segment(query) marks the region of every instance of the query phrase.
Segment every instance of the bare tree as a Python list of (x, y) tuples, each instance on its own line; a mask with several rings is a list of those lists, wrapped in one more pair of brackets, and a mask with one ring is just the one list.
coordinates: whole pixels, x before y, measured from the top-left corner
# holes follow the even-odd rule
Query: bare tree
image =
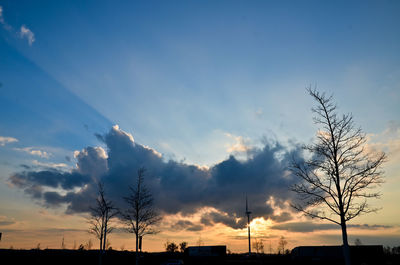
[(101, 265), (101, 257), (104, 252), (107, 248), (106, 243), (107, 245), (107, 235), (113, 231), (113, 227), (110, 224), (111, 219), (115, 217), (118, 213), (117, 209), (110, 200), (107, 200), (105, 192), (104, 186), (100, 181), (98, 184), (98, 195), (96, 199), (96, 206), (90, 207), (91, 215), (88, 221), (90, 225), (88, 232), (96, 236), (99, 240), (100, 245), (99, 248), (100, 253), (99, 262)]
[(354, 245), (359, 246), (363, 245), (361, 240), (358, 238), (356, 238), (354, 242)]
[(93, 245), (92, 241), (90, 238), (85, 244), (84, 248), (86, 248), (86, 250), (91, 250), (91, 249)]
[(64, 249), (62, 250), (66, 249), (66, 244), (65, 243), (64, 236), (63, 236), (61, 245), (61, 249)]
[(164, 245), (166, 252), (170, 252), (172, 253), (177, 252), (179, 248), (177, 244), (176, 243), (167, 241)]
[(128, 205), (128, 207), (122, 215), (123, 218), (127, 226), (127, 231), (131, 233), (135, 234), (136, 240), (136, 264), (138, 264), (138, 259), (139, 237), (142, 237), (147, 234), (153, 234), (158, 232), (152, 228), (161, 219), (159, 215), (155, 210), (153, 206), (153, 196), (146, 187), (144, 183), (144, 179), (145, 169), (141, 167), (137, 172), (137, 176), (136, 185), (129, 187), (130, 191), (130, 195), (124, 198)]
[(264, 244), (262, 239), (258, 241), (256, 237), (253, 242), (253, 247), (256, 251), (257, 254), (264, 254)]
[(188, 243), (184, 241), (185, 242), (181, 242), (179, 245), (180, 252), (184, 253), (187, 247)]
[(288, 242), (285, 238), (284, 236), (281, 236), (278, 242), (278, 253), (285, 254), (285, 248)]
[(343, 245), (343, 251), (346, 264), (350, 264), (350, 252), (348, 242), (346, 223), (361, 214), (376, 211), (367, 204), (367, 199), (374, 198), (379, 198), (380, 194), (371, 190), (383, 183), (381, 166), (386, 159), (385, 153), (372, 153), (366, 151), (366, 137), (360, 128), (356, 128), (351, 114), (338, 115), (336, 106), (333, 102), (332, 96), (327, 97), (324, 93), (320, 93), (314, 89), (308, 88), (309, 93), (317, 103), (316, 107), (311, 110), (315, 113), (314, 122), (320, 126), (314, 143), (303, 147), (312, 157), (302, 162), (293, 161), (291, 168), (292, 173), (300, 178), (301, 182), (290, 188), (299, 195), (300, 202), (291, 205), (296, 209), (313, 218), (317, 218), (335, 223), (341, 226)]

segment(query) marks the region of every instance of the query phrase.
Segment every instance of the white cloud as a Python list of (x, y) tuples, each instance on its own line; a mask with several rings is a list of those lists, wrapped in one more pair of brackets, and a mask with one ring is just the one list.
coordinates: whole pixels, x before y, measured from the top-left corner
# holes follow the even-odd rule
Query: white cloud
[(3, 12), (3, 8), (4, 7), (0, 6), (0, 23), (3, 27), (5, 29), (8, 31), (12, 31), (13, 28), (8, 24), (6, 22), (4, 18)]
[(0, 146), (5, 146), (3, 145), (10, 143), (17, 142), (19, 141), (15, 138), (11, 137), (6, 137), (0, 136)]
[(236, 136), (229, 133), (225, 133), (226, 136), (234, 140), (235, 142), (232, 144), (227, 146), (227, 152), (231, 153), (236, 152), (246, 152), (252, 149), (246, 143), (245, 139), (241, 136)]
[(4, 7), (0, 6), (0, 23), (3, 27), (6, 30), (13, 33), (13, 34), (17, 34), (21, 39), (26, 38), (28, 41), (29, 45), (32, 45), (35, 40), (35, 35), (27, 26), (23, 25), (21, 26), (19, 31), (14, 30), (14, 28), (5, 21), (3, 12), (3, 8)]
[(2, 24), (6, 23), (4, 21), (3, 13), (3, 9), (1, 5), (0, 7), (0, 23)]
[(50, 163), (40, 162), (36, 160), (33, 160), (33, 164), (39, 166), (51, 168), (64, 168), (68, 167), (68, 165), (64, 163)]
[(32, 155), (39, 156), (39, 157), (48, 159), (51, 155), (51, 153), (37, 149), (35, 149), (32, 147), (27, 147), (25, 148), (15, 148), (15, 150), (20, 151), (22, 151), (28, 153)]
[(33, 32), (28, 28), (24, 25), (22, 25), (20, 29), (20, 37), (23, 38), (27, 38), (29, 45), (32, 45), (35, 40), (35, 37)]
[(368, 141), (367, 146), (367, 150), (371, 152), (379, 151), (383, 151), (387, 153), (389, 157), (389, 161), (397, 163), (398, 159), (400, 156), (400, 122), (396, 121), (390, 121), (388, 126), (383, 132), (376, 134), (368, 134), (367, 137)]
[(263, 115), (264, 113), (262, 109), (260, 108), (259, 108), (255, 111), (255, 115), (258, 117), (264, 116)]

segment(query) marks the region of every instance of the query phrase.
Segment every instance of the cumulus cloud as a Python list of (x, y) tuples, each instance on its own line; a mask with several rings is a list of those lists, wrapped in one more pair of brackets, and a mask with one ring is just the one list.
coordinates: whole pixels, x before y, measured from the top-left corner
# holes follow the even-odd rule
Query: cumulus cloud
[[(269, 218), (276, 220), (287, 220), (291, 218), (289, 213), (275, 214), (274, 207), (285, 208), (286, 202), (292, 198), (288, 188), (294, 181), (286, 169), (292, 157), (300, 157), (299, 149), (295, 148), (290, 152), (277, 143), (266, 144), (262, 149), (252, 149), (252, 156), (246, 160), (238, 160), (232, 155), (227, 159), (208, 168), (201, 168), (197, 166), (171, 160), (167, 161), (154, 149), (135, 142), (132, 135), (115, 126), (105, 135), (95, 135), (105, 144), (106, 150), (99, 147), (88, 147), (80, 151), (76, 151), (74, 155), (77, 160), (76, 167), (67, 173), (57, 169), (38, 171), (26, 171), (14, 174), (9, 178), (9, 182), (14, 186), (22, 189), (33, 197), (41, 200), (47, 205), (57, 206), (61, 204), (66, 204), (68, 213), (88, 212), (90, 204), (94, 202), (97, 187), (96, 182), (100, 180), (104, 183), (107, 194), (121, 209), (125, 206), (122, 197), (129, 193), (128, 186), (134, 184), (138, 168), (146, 167), (145, 183), (154, 196), (156, 206), (161, 213), (189, 215), (197, 212), (205, 207), (209, 207), (215, 211), (205, 213), (201, 219), (201, 224), (177, 223), (177, 227), (193, 231), (201, 230), (204, 226), (221, 223), (236, 229), (245, 227), (244, 204), (245, 194), (248, 194), (250, 209), (254, 218), (258, 217)], [(58, 187), (66, 192), (46, 191), (46, 187)], [(274, 200), (274, 205), (266, 203), (272, 196)]]
[(14, 148), (15, 150), (25, 152), (32, 155), (37, 156), (48, 159), (51, 155), (51, 153), (41, 150), (37, 149), (33, 147), (27, 147), (23, 148)]
[(245, 139), (241, 136), (236, 136), (229, 133), (225, 133), (226, 136), (234, 140), (235, 142), (231, 145), (227, 146), (227, 151), (228, 153), (245, 152), (246, 152), (252, 149), (246, 144)]
[(26, 38), (28, 41), (29, 45), (32, 45), (35, 40), (35, 36), (33, 32), (27, 27), (24, 25), (23, 24), (20, 28), (20, 30), (19, 34), (21, 38)]
[(12, 137), (8, 137), (0, 136), (0, 146), (5, 146), (7, 144), (15, 142), (19, 142), (18, 141), (17, 139)]
[(85, 175), (89, 175), (92, 177), (97, 178), (106, 173), (107, 171), (107, 157), (106, 153), (104, 149), (100, 147), (88, 147), (80, 151), (75, 151), (74, 156), (77, 160), (77, 169), (81, 174)]

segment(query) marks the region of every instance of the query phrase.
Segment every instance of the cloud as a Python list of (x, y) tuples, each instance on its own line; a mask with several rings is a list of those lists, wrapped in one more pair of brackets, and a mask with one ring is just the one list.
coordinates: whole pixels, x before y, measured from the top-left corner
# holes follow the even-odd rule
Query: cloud
[(284, 230), (292, 232), (311, 232), (319, 230), (332, 230), (339, 229), (339, 226), (335, 224), (321, 224), (309, 222), (290, 222), (292, 223), (287, 223), (275, 225), (270, 227), (271, 229), (278, 230)]
[[(291, 223), (278, 224), (270, 227), (271, 229), (278, 230), (284, 230), (292, 232), (311, 232), (323, 230), (336, 230), (341, 228), (336, 224), (324, 223), (302, 222), (289, 222)], [(347, 227), (349, 228), (368, 229), (366, 230), (391, 228), (392, 226), (379, 225), (357, 224), (348, 224)]]
[(0, 8), (0, 23), (3, 24), (5, 23), (3, 13), (3, 9), (1, 5)]
[(29, 172), (24, 172), (13, 174), (9, 179), (10, 183), (16, 187), (23, 188), (35, 186), (42, 187), (61, 188), (65, 190), (71, 190), (76, 187), (81, 187), (91, 181), (88, 176), (82, 175), (79, 172), (73, 171), (71, 173), (67, 172), (62, 172), (55, 170), (45, 170), (47, 171)]
[(68, 165), (64, 163), (50, 163), (52, 162), (48, 163), (42, 162), (35, 160), (33, 160), (33, 164), (40, 167), (49, 168), (64, 168), (68, 167)]
[(17, 139), (12, 137), (8, 137), (0, 136), (0, 146), (5, 146), (7, 144), (15, 142), (19, 142), (18, 141)]
[(261, 118), (264, 114), (263, 110), (260, 108), (259, 108), (254, 112), (257, 118)]
[(365, 229), (369, 230), (384, 229), (391, 228), (394, 226), (382, 225), (376, 224), (372, 225), (366, 224), (348, 224), (347, 227), (354, 228)]
[[(300, 157), (299, 147), (288, 151), (278, 143), (268, 143), (261, 149), (252, 148), (251, 152), (252, 156), (245, 160), (238, 160), (232, 155), (225, 160), (208, 168), (202, 168), (198, 166), (172, 160), (165, 161), (163, 156), (153, 149), (135, 142), (132, 135), (122, 130), (117, 126), (113, 126), (108, 133), (95, 136), (105, 144), (106, 148), (96, 147), (87, 147), (80, 151), (76, 151), (74, 155), (77, 160), (77, 167), (65, 173), (57, 169), (38, 171), (26, 171), (14, 174), (9, 178), (9, 182), (47, 205), (56, 207), (62, 204), (66, 204), (68, 213), (88, 212), (90, 206), (95, 200), (97, 186), (96, 182), (100, 180), (104, 183), (107, 194), (112, 201), (121, 208), (126, 207), (122, 197), (127, 195), (129, 191), (128, 186), (135, 183), (137, 169), (144, 166), (147, 170), (145, 176), (145, 183), (154, 196), (156, 208), (163, 214), (176, 214), (189, 215), (197, 212), (205, 207), (209, 207), (216, 210), (203, 215), (201, 224), (190, 226), (179, 224), (186, 229), (193, 231), (199, 230), (204, 226), (221, 223), (236, 229), (245, 227), (245, 194), (248, 194), (250, 208), (253, 218), (262, 217), (266, 219), (285, 220), (290, 219), (290, 214), (275, 214), (274, 207), (283, 209), (292, 196), (288, 188), (294, 181), (286, 169), (292, 157)], [(62, 188), (66, 192), (48, 191), (47, 187), (55, 187)], [(273, 206), (266, 201), (272, 196), (275, 202)]]
[(230, 215), (226, 213), (212, 212), (206, 214), (202, 216), (201, 221), (202, 224), (207, 225), (212, 225), (218, 223), (220, 223), (235, 229), (239, 229), (245, 227), (246, 223), (246, 219), (235, 215)]
[(199, 224), (195, 224), (188, 220), (180, 220), (174, 224), (173, 229), (180, 230), (184, 230), (191, 231), (195, 232), (203, 230), (203, 226)]
[(37, 149), (36, 149), (33, 147), (27, 147), (23, 148), (14, 148), (15, 150), (25, 152), (32, 155), (37, 156), (48, 159), (51, 155), (51, 153)]
[(229, 153), (242, 152), (246, 152), (252, 149), (248, 146), (242, 136), (236, 136), (229, 133), (225, 133), (226, 136), (234, 140), (235, 142), (234, 144), (227, 146), (227, 152)]
[(80, 151), (75, 151), (74, 156), (77, 160), (77, 169), (81, 174), (85, 175), (89, 175), (92, 177), (96, 178), (106, 173), (108, 169), (107, 168), (107, 157), (106, 153), (104, 149), (100, 147), (88, 147)]
[(29, 45), (32, 45), (35, 40), (35, 36), (33, 32), (27, 27), (24, 25), (23, 24), (20, 28), (20, 30), (19, 34), (21, 38), (26, 38), (28, 41)]
[(17, 223), (14, 220), (10, 219), (5, 216), (0, 216), (0, 226), (7, 226)]
[(5, 19), (4, 18), (4, 13), (3, 13), (4, 11), (2, 6), (0, 6), (0, 23), (3, 27), (5, 30), (10, 31), (12, 30), (12, 27), (6, 23)]

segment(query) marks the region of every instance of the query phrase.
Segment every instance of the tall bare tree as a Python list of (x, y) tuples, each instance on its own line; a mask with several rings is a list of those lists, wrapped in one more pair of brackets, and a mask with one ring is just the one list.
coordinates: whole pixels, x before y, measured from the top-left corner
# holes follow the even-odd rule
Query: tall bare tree
[(136, 265), (139, 261), (138, 251), (139, 245), (139, 238), (145, 235), (149, 234), (153, 234), (157, 232), (154, 228), (155, 224), (160, 221), (161, 217), (159, 215), (156, 211), (153, 205), (153, 196), (147, 188), (144, 183), (144, 179), (145, 169), (141, 167), (137, 172), (136, 185), (129, 187), (131, 193), (123, 199), (127, 202), (128, 206), (122, 216), (126, 224), (128, 232), (135, 234), (136, 240)]
[(305, 150), (309, 152), (311, 158), (301, 162), (293, 161), (290, 169), (301, 181), (290, 189), (299, 195), (299, 202), (291, 205), (296, 209), (311, 217), (329, 221), (341, 226), (343, 245), (343, 251), (346, 264), (350, 264), (350, 252), (348, 242), (346, 223), (361, 214), (376, 211), (376, 208), (371, 208), (367, 203), (367, 199), (380, 197), (380, 193), (372, 190), (383, 182), (383, 177), (382, 165), (386, 159), (385, 153), (381, 152), (370, 153), (366, 148), (366, 136), (360, 128), (356, 128), (351, 114), (339, 115), (336, 106), (333, 101), (332, 96), (328, 96), (308, 87), (308, 92), (317, 103), (312, 110), (315, 114), (314, 122), (320, 126), (314, 143), (304, 146)]
[(113, 231), (113, 227), (110, 224), (111, 219), (115, 217), (118, 213), (117, 209), (110, 200), (107, 200), (105, 192), (104, 186), (100, 181), (98, 184), (98, 195), (96, 199), (96, 204), (94, 207), (90, 207), (91, 215), (88, 221), (90, 225), (88, 232), (95, 235), (99, 240), (100, 245), (99, 247), (100, 253), (99, 262), (101, 265), (101, 257), (106, 249), (107, 235)]

